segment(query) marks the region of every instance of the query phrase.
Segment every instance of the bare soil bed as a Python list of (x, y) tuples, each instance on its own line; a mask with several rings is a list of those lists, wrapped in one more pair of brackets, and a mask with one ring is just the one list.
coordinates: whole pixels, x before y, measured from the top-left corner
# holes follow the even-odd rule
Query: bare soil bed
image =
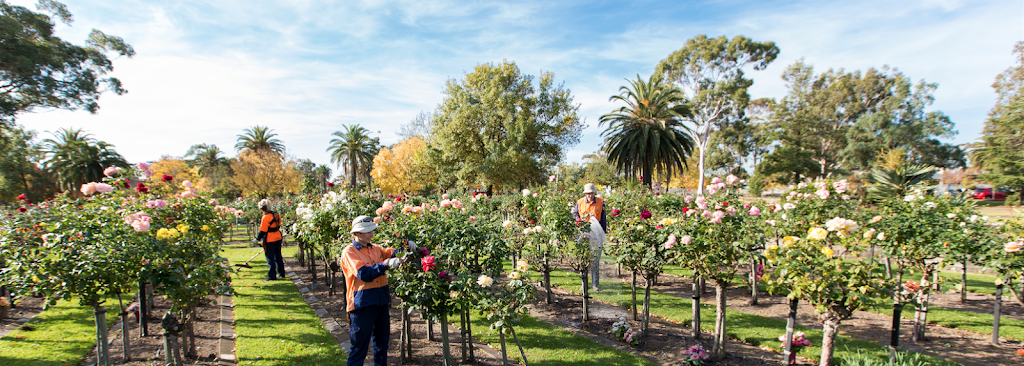
[[(916, 343), (911, 341), (909, 333), (913, 322), (905, 318), (901, 322), (900, 348), (920, 352), (968, 365), (1002, 365), (1021, 364), (1021, 358), (1015, 352), (1021, 346), (1021, 342), (1003, 338), (1001, 344), (996, 346), (990, 344), (991, 335), (938, 326), (928, 326), (926, 341)], [(865, 311), (857, 311), (851, 319), (844, 320), (840, 329), (841, 334), (885, 345), (889, 344), (892, 317)], [(730, 287), (727, 292), (728, 308), (761, 316), (784, 320), (788, 313), (788, 301), (785, 297), (771, 296), (761, 293), (758, 305), (750, 305), (749, 289)], [(939, 294), (931, 305), (990, 313), (993, 296), (972, 294), (967, 305), (959, 305), (959, 294)], [(687, 299), (692, 296), (692, 280), (670, 275), (661, 275), (653, 289)], [(817, 329), (822, 329), (822, 322), (809, 304), (801, 301), (796, 324)], [(623, 282), (630, 281), (626, 273), (616, 277), (615, 265), (606, 263), (602, 267), (602, 277)], [(1011, 309), (1003, 311), (1007, 316), (1020, 318), (1020, 305), (1003, 302)], [(703, 296), (702, 301), (714, 303), (713, 287), (708, 287), (708, 292)], [(985, 304), (988, 300), (988, 310), (984, 312)]]
[[(149, 336), (140, 337), (140, 325), (134, 314), (128, 315), (130, 356), (132, 360), (125, 362), (122, 337), (126, 334), (121, 329), (113, 330), (108, 333), (108, 338), (110, 342), (110, 354), (111, 364), (143, 366), (156, 365), (163, 365), (164, 360), (160, 320), (170, 309), (171, 304), (158, 295), (154, 300), (154, 304), (148, 324), (148, 330)], [(220, 306), (216, 303), (216, 296), (209, 296), (205, 304), (197, 309), (198, 319), (194, 327), (197, 353), (195, 357), (187, 357), (182, 353), (183, 363), (193, 365), (218, 365), (217, 361), (220, 338)], [(96, 365), (96, 349), (95, 348), (84, 361), (82, 365)], [(117, 313), (119, 311), (115, 309), (108, 312), (108, 318), (115, 318), (120, 323)], [(108, 306), (117, 306), (113, 304)]]

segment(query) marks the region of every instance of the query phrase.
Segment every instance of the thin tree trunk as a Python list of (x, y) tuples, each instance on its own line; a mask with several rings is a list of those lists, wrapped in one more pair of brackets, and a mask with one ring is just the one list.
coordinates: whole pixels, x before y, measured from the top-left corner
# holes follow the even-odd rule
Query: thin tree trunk
[(509, 328), (512, 333), (513, 337), (516, 342), (520, 352), (523, 362), (524, 366), (529, 366), (529, 364), (523, 348), (520, 342), (514, 329), (514, 327), (509, 327)]
[(138, 295), (139, 303), (139, 314), (140, 338), (143, 337), (149, 336), (148, 327), (149, 309), (147, 305), (146, 282), (140, 279)]
[(796, 316), (797, 314), (799, 299), (795, 298), (789, 300), (789, 310), (787, 320), (787, 324), (785, 340), (785, 346), (783, 356), (784, 363), (788, 364), (792, 364), (791, 361), (795, 352), (792, 347), (793, 335), (795, 331)]
[(499, 332), (499, 338), (501, 347), (502, 363), (503, 366), (509, 366), (505, 338), (504, 329), (499, 329), (498, 334)]
[(544, 284), (545, 288), (546, 296), (546, 304), (552, 304), (552, 294), (551, 285), (550, 272), (550, 268), (545, 264), (543, 275)]
[(127, 316), (128, 314), (125, 310), (122, 299), (121, 294), (117, 293), (118, 298), (122, 324), (122, 328), (123, 332), (122, 337), (123, 354), (124, 362), (128, 362), (131, 361), (130, 332), (130, 328), (128, 326)]
[(646, 280), (645, 286), (645, 290), (643, 302), (642, 323), (642, 328), (641, 332), (645, 337), (649, 328), (650, 308), (650, 293), (652, 285), (652, 280)]
[(996, 286), (995, 297), (994, 310), (993, 315), (994, 317), (992, 339), (991, 342), (994, 345), (999, 345), (999, 332), (1001, 312), (1001, 306), (1002, 294), (1004, 285), (1001, 280)]
[(409, 359), (408, 353), (406, 352), (410, 351), (407, 345), (409, 334), (407, 331), (407, 328), (409, 320), (409, 315), (406, 307), (403, 305), (401, 308), (401, 323), (400, 346), (400, 359), (403, 363)]
[(962, 261), (963, 270), (962, 268), (962, 279), (960, 292), (961, 298), (961, 303), (966, 303), (967, 299), (967, 267), (968, 259), (966, 255)]
[(700, 339), (700, 300), (699, 285), (695, 277), (693, 284), (692, 305), (692, 319), (691, 323), (692, 333), (692, 337), (695, 339)]
[(832, 316), (828, 316), (824, 321), (823, 328), (824, 333), (821, 347), (822, 351), (819, 366), (833, 366), (833, 357), (836, 338), (840, 324), (840, 320)]
[(913, 341), (916, 342), (922, 342), (926, 340), (926, 335), (928, 304), (930, 293), (929, 289), (922, 287), (921, 293), (918, 296), (915, 314), (914, 324)]
[(750, 276), (751, 290), (751, 305), (758, 305), (758, 275), (757, 271), (758, 261), (756, 256), (751, 256), (751, 272)]
[(582, 320), (583, 324), (589, 321), (589, 289), (587, 269), (585, 267), (581, 272), (580, 276), (582, 285), (583, 309)]
[(719, 360), (723, 359), (725, 355), (726, 313), (726, 295), (724, 285), (716, 281), (716, 311), (715, 338), (713, 343), (712, 352), (713, 358)]
[(632, 273), (631, 292), (632, 300), (632, 304), (633, 320), (638, 321), (639, 319), (638, 314), (638, 310), (636, 298), (636, 288), (637, 282), (636, 277), (636, 273), (634, 270)]
[(96, 324), (97, 354), (97, 365), (102, 365), (106, 366), (110, 365), (109, 352), (109, 348), (107, 340), (106, 309), (101, 305), (94, 305), (94, 316)]
[(443, 364), (446, 366), (450, 366), (453, 362), (451, 358), (448, 333), (448, 329), (447, 314), (444, 312), (442, 312), (440, 321), (442, 341), (443, 359)]
[(893, 314), (891, 330), (889, 350), (890, 350), (890, 363), (895, 363), (899, 345), (901, 319), (901, 315), (904, 305), (898, 302), (893, 302)]
[(424, 311), (423, 316), (423, 317), (426, 323), (428, 340), (431, 341), (435, 341), (435, 339), (433, 325), (432, 321), (428, 318), (426, 313)]

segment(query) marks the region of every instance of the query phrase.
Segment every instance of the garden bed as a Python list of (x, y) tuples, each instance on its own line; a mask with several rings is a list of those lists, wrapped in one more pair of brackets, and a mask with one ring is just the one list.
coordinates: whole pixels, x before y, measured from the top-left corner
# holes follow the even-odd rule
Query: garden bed
[[(154, 300), (154, 304), (148, 324), (149, 335), (145, 337), (140, 337), (140, 324), (134, 315), (128, 315), (130, 350), (131, 361), (126, 363), (124, 359), (122, 338), (125, 334), (122, 329), (113, 328), (108, 334), (108, 340), (110, 344), (110, 360), (112, 364), (141, 366), (162, 364), (164, 357), (162, 350), (162, 330), (160, 323), (162, 318), (170, 309), (171, 303), (164, 300), (162, 296), (156, 296)], [(198, 317), (194, 327), (197, 354), (197, 358), (190, 358), (182, 354), (182, 358), (185, 364), (198, 365), (218, 365), (217, 359), (220, 341), (220, 307), (216, 301), (217, 296), (210, 295), (203, 305), (196, 309)], [(96, 363), (96, 348), (88, 355), (84, 364), (89, 365)], [(117, 316), (117, 308), (108, 310), (108, 319), (116, 319), (116, 324), (120, 324), (120, 320)], [(107, 306), (117, 306), (115, 302)], [(179, 337), (179, 350), (181, 340)]]

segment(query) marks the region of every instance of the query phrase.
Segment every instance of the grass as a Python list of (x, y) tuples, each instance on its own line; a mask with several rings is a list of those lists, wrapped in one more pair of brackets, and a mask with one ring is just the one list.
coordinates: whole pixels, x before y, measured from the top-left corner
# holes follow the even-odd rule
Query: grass
[[(573, 334), (561, 328), (525, 315), (522, 320), (515, 328), (530, 365), (551, 366), (572, 365), (576, 366), (627, 365), (637, 365), (652, 366), (656, 364), (634, 355), (598, 343), (584, 337)], [(472, 321), (475, 328), (484, 330), (474, 332), (474, 337), (490, 344), (500, 352), (500, 342), (499, 335), (488, 328), (489, 324), (484, 316), (474, 315)], [(523, 363), (514, 339), (509, 333), (506, 337), (506, 347), (509, 358)]]
[[(27, 331), (18, 329), (0, 338), (0, 365), (76, 365), (82, 363), (87, 355), (96, 347), (96, 332), (93, 308), (78, 305), (76, 298), (72, 300), (62, 300), (37, 315), (27, 324), (32, 326), (35, 330)], [(108, 329), (118, 320), (116, 296), (107, 303), (107, 321)], [(133, 298), (134, 294), (122, 295), (128, 301)]]
[[(968, 272), (967, 277), (967, 291), (972, 292), (991, 295), (995, 295), (995, 281), (997, 276), (990, 274), (985, 274)], [(962, 273), (957, 271), (940, 271), (939, 276), (947, 280), (946, 287), (952, 287), (960, 284), (962, 279)], [(1009, 291), (1004, 289), (1004, 295), (1009, 295)]]
[[(929, 306), (927, 319), (929, 323), (951, 328), (966, 330), (988, 335), (991, 335), (995, 317), (990, 313), (980, 313)], [(1016, 340), (1024, 340), (1024, 321), (1007, 317), (1000, 317), (1000, 336)], [(891, 306), (880, 306), (863, 310), (873, 312), (891, 317), (892, 311)], [(902, 318), (912, 319), (915, 311), (912, 304), (906, 304), (901, 314)], [(880, 303), (886, 303), (890, 299), (883, 299)]]
[[(778, 337), (785, 333), (786, 324), (785, 320), (768, 318), (734, 310), (728, 310), (726, 336), (753, 345), (766, 347), (781, 353)], [(682, 298), (652, 290), (651, 297), (651, 314), (667, 319), (685, 327), (690, 327), (692, 303), (688, 298)], [(842, 335), (838, 335), (836, 341), (835, 359), (860, 352), (884, 359), (888, 357), (886, 346)], [(615, 281), (602, 281), (600, 292), (593, 296), (599, 300), (629, 309), (631, 302), (630, 285)], [(805, 337), (815, 345), (800, 350), (799, 355), (815, 360), (819, 358), (821, 351), (822, 331), (797, 325), (796, 330), (805, 332)], [(551, 275), (552, 285), (570, 291), (579, 288), (578, 275), (556, 269)], [(714, 329), (715, 308), (713, 304), (703, 302), (701, 308), (701, 329)], [(642, 288), (638, 288), (638, 304), (642, 299)]]
[[(239, 365), (316, 365), (345, 363), (346, 352), (337, 345), (332, 335), (326, 330), (321, 322), (290, 281), (286, 280), (263, 282), (267, 269), (265, 257), (258, 256), (250, 262), (252, 269), (233, 267), (240, 269), (233, 277), (232, 284), (235, 290), (234, 303), (236, 342), (236, 353)], [(244, 243), (226, 246), (223, 255), (233, 263), (241, 263), (259, 252), (260, 248), (246, 248)], [(295, 246), (283, 248), (283, 256), (293, 256), (296, 250)]]

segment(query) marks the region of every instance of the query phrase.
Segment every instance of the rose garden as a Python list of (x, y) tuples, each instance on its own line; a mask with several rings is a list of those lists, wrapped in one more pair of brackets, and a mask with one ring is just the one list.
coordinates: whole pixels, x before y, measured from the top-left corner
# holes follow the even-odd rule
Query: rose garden
[[(597, 120), (598, 133), (588, 129), (585, 107), (552, 72), (526, 75), (514, 61), (482, 63), (443, 84), (437, 105), (396, 129), (392, 120), (345, 124), (328, 136), (326, 155), (337, 170), (294, 155), (271, 127), (255, 125), (237, 135), (234, 158), (215, 144), (196, 141), (181, 155), (133, 163), (83, 129), (61, 128), (42, 139), (18, 118), (50, 108), (97, 113), (101, 93), (126, 94), (109, 57), (131, 58), (137, 53), (124, 39), (93, 30), (83, 47), (54, 36), (57, 20), (70, 28), (73, 16), (63, 3), (39, 0), (36, 11), (0, 0), (0, 345), (0, 365), (340, 365), (361, 357), (362, 341), (384, 329), (388, 365), (1007, 365), (1024, 363), (1024, 138), (1024, 41), (1013, 47), (1015, 65), (995, 77), (996, 100), (975, 143), (950, 144), (957, 132), (950, 117), (932, 108), (938, 84), (915, 80), (894, 67), (817, 71), (801, 57), (782, 71), (782, 98), (750, 98), (751, 74), (764, 71), (782, 52), (776, 42), (696, 35), (656, 64), (648, 77), (628, 77)], [(131, 139), (157, 144), (162, 136), (142, 136), (146, 123), (133, 122)], [(592, 154), (569, 150), (589, 136), (602, 141)], [(371, 135), (374, 129), (393, 130), (400, 140), (390, 145)], [(327, 134), (311, 121), (301, 141)], [(182, 127), (193, 138), (214, 138), (211, 131)], [(386, 115), (360, 110), (342, 115)]]

